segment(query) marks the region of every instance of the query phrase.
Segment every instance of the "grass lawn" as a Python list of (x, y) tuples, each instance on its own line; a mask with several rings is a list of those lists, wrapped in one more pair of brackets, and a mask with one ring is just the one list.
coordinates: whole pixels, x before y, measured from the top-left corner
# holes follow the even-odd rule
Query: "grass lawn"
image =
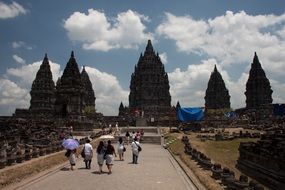
[(223, 188), (212, 178), (211, 177), (211, 173), (210, 171), (201, 169), (197, 164), (197, 163), (190, 159), (190, 156), (185, 154), (184, 151), (184, 145), (181, 141), (182, 134), (175, 133), (171, 133), (165, 137), (165, 142), (168, 142), (172, 140), (172, 139), (176, 139), (169, 147), (170, 150), (174, 155), (179, 156), (180, 159), (190, 168), (200, 181), (207, 189), (212, 190), (222, 190)]
[(237, 177), (237, 179), (240, 175), (240, 171), (235, 168), (236, 163), (239, 156), (239, 152), (238, 150), (240, 142), (256, 142), (258, 139), (247, 138), (243, 139), (236, 139), (228, 141), (211, 141), (201, 142), (201, 140), (197, 138), (196, 139), (196, 134), (192, 134), (191, 136), (190, 134), (190, 141), (193, 147), (197, 149), (202, 152), (210, 158), (216, 163), (220, 163), (224, 168), (225, 166), (234, 171)]
[[(240, 142), (255, 142), (259, 139), (252, 139), (248, 138), (244, 139), (237, 139), (229, 141), (207, 141), (203, 142), (199, 139), (195, 137), (198, 135), (193, 133), (187, 136), (190, 138), (190, 142), (192, 146), (209, 157), (212, 161), (216, 163), (220, 163), (223, 167), (227, 167), (235, 172), (236, 178), (238, 179), (240, 175), (240, 171), (235, 168), (236, 162), (239, 156), (238, 150)], [(204, 170), (199, 167), (196, 162), (190, 159), (190, 157), (184, 153), (184, 145), (181, 141), (183, 134), (181, 133), (171, 133), (165, 136), (165, 142), (168, 142), (175, 138), (177, 140), (169, 146), (170, 149), (173, 154), (178, 155), (184, 162), (195, 174), (198, 178), (208, 189), (213, 190), (223, 189), (215, 180), (211, 178), (211, 171)]]

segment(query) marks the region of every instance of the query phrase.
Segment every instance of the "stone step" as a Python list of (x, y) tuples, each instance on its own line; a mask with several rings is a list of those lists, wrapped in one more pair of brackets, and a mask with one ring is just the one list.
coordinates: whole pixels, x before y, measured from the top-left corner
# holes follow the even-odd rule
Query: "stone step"
[[(140, 143), (144, 143), (155, 144), (161, 144), (161, 136), (159, 135), (154, 135), (150, 136), (143, 136), (143, 137), (140, 141)], [(116, 136), (115, 139), (112, 140), (112, 143), (114, 143), (118, 142), (119, 137), (122, 137), (124, 142), (126, 142), (126, 137), (124, 136)], [(130, 138), (130, 142), (132, 141)]]
[(146, 118), (136, 118), (136, 126), (146, 126), (147, 125), (147, 121)]

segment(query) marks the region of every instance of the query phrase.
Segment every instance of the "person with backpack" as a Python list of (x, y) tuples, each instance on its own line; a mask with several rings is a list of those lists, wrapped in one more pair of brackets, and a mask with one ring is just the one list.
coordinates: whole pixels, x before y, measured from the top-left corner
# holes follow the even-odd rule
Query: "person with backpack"
[(134, 164), (138, 164), (138, 160), (139, 152), (142, 150), (140, 144), (137, 139), (136, 137), (135, 137), (131, 145), (132, 149), (133, 160), (132, 163)]

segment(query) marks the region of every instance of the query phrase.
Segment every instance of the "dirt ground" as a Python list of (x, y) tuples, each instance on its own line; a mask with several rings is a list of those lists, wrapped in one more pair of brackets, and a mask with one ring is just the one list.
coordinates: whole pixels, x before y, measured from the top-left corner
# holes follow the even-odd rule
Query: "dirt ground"
[[(236, 139), (229, 141), (213, 141), (208, 140), (203, 143), (200, 138), (197, 138), (197, 135), (210, 135), (214, 136), (214, 133), (193, 133), (191, 132), (188, 136), (190, 140), (191, 145), (198, 150), (202, 152), (207, 156), (212, 159), (213, 163), (220, 163), (223, 167), (227, 167), (235, 172), (237, 180), (241, 173), (235, 166), (239, 155), (238, 149), (240, 142), (246, 142), (251, 141), (255, 142), (259, 139), (248, 139), (250, 138), (242, 139)], [(174, 154), (179, 155), (182, 160), (192, 169), (195, 174), (199, 179), (208, 189), (212, 190), (223, 189), (221, 185), (211, 177), (211, 172), (203, 169), (199, 167), (195, 161), (191, 160), (189, 156), (184, 153), (184, 146), (181, 140), (182, 136), (186, 134), (180, 133), (170, 133), (171, 138), (175, 138), (180, 139), (172, 144), (170, 148)], [(254, 130), (245, 130), (241, 128), (229, 128), (224, 131), (232, 134), (233, 132), (238, 133), (242, 130), (244, 134), (246, 131), (250, 132), (258, 132)]]

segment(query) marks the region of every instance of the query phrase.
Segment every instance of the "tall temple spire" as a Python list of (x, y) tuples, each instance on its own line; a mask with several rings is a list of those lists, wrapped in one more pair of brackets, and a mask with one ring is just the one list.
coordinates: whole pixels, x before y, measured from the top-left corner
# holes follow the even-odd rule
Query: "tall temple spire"
[(53, 111), (54, 111), (55, 91), (55, 86), (52, 75), (47, 54), (45, 54), (45, 56), (41, 65), (36, 75), (36, 77), (32, 84), (32, 85), (30, 93), (31, 97), (30, 104), (30, 110), (32, 114), (41, 115), (52, 115)]
[(271, 104), (272, 102), (272, 91), (269, 80), (268, 80), (264, 71), (260, 63), (257, 55), (256, 52), (255, 53), (249, 74), (249, 76), (248, 80), (246, 84), (246, 93), (245, 91), (246, 99), (246, 107), (249, 108), (257, 108), (261, 106)]
[(128, 113), (126, 113), (127, 110), (125, 109), (127, 109), (123, 104), (121, 101), (119, 108), (119, 112), (118, 116), (123, 116)]
[[(74, 56), (74, 52), (72, 50), (71, 55), (69, 61), (68, 61), (63, 73), (62, 77), (61, 78), (61, 84), (63, 85), (67, 85), (67, 88), (80, 88), (81, 84), (81, 78), (79, 70), (78, 65)], [(73, 81), (72, 79), (73, 77)]]
[(230, 108), (230, 96), (228, 91), (226, 87), (223, 79), (217, 68), (215, 64), (214, 70), (211, 74), (206, 92), (205, 99), (205, 107), (211, 109), (217, 109)]
[(81, 73), (81, 77), (84, 88), (84, 96), (83, 94), (84, 101), (86, 105), (84, 106), (88, 106), (95, 107), (95, 98), (96, 100), (95, 94), (93, 89), (92, 84), (88, 75), (88, 74), (85, 69), (85, 67), (84, 65)]
[(74, 51), (71, 51), (71, 58), (74, 58)]
[(253, 60), (253, 64), (255, 68), (261, 68), (261, 64), (260, 63), (257, 55), (256, 52), (255, 52)]
[(153, 53), (154, 52), (153, 47), (151, 41), (152, 40), (148, 40), (147, 47), (146, 45), (145, 53)]
[(144, 111), (144, 117), (150, 117), (148, 116), (158, 117), (164, 115), (170, 111), (171, 107), (171, 97), (169, 92), (169, 88), (170, 88), (167, 74), (164, 69), (161, 62), (158, 58), (154, 51), (150, 40), (149, 39), (143, 56), (141, 53), (138, 63), (135, 67), (135, 70), (131, 77), (130, 87), (129, 102), (129, 106), (130, 110), (139, 110)]
[(176, 108), (177, 111), (180, 107), (181, 108), (180, 102), (178, 100), (175, 108)]
[(216, 63), (214, 67), (214, 72), (218, 72), (216, 65)]
[(78, 115), (82, 113), (82, 107), (84, 107), (84, 101), (80, 101), (82, 100), (82, 94), (84, 90), (84, 86), (81, 79), (81, 75), (79, 71), (78, 65), (75, 58), (74, 57), (74, 53), (72, 50), (71, 55), (71, 56), (68, 62), (67, 63), (62, 76), (60, 80), (60, 82), (56, 87), (57, 92), (56, 93), (56, 98), (57, 110), (64, 110), (57, 114), (62, 114), (62, 116), (66, 116), (72, 113), (73, 114)]

